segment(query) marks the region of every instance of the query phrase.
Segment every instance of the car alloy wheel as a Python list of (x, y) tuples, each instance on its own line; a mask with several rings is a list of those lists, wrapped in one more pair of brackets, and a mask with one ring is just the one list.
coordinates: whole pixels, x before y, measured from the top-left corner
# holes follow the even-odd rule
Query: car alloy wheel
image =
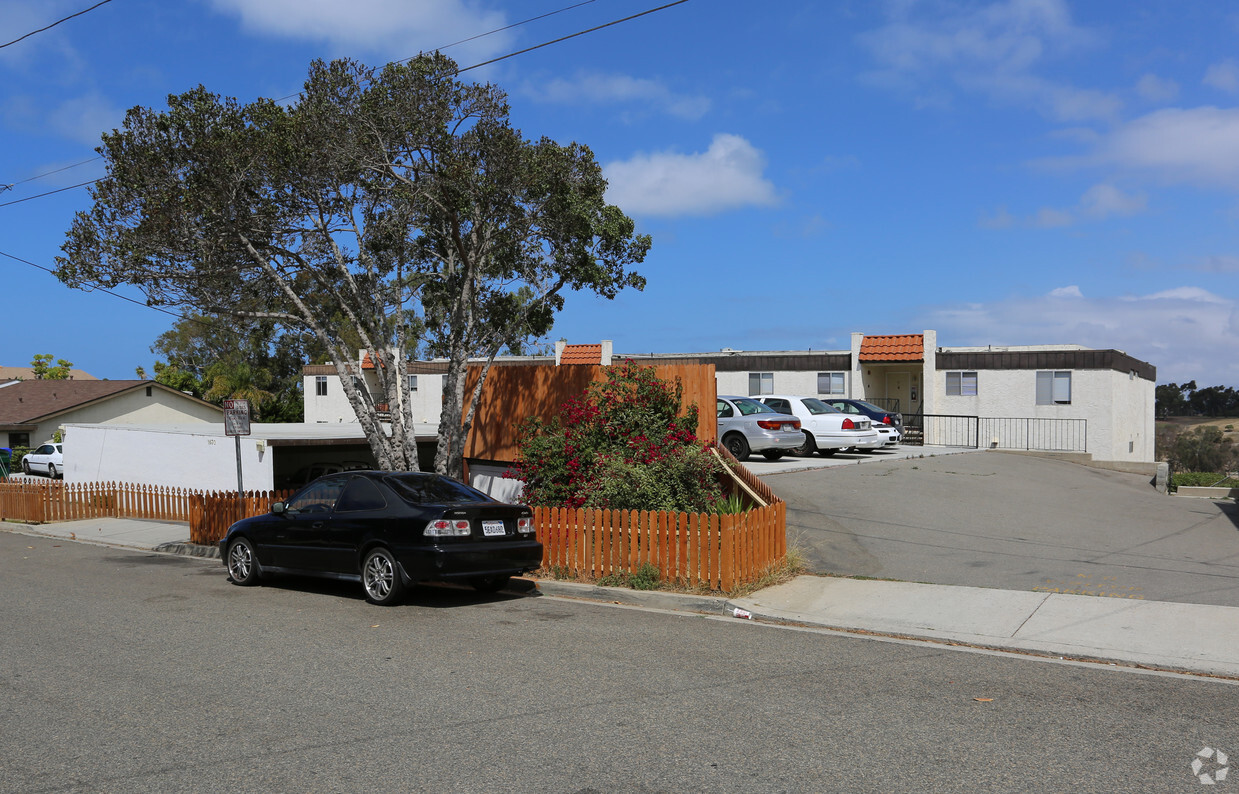
[(800, 446), (792, 450), (792, 454), (806, 456), (812, 456), (817, 449), (814, 437), (811, 432), (805, 430), (803, 433), (805, 437), (804, 443)]
[(227, 562), (230, 577), (235, 584), (247, 586), (257, 583), (259, 576), (253, 547), (247, 538), (238, 538), (229, 546)]
[(366, 597), (371, 603), (382, 606), (388, 606), (397, 603), (403, 595), (404, 587), (394, 559), (386, 549), (381, 547), (372, 550), (367, 555), (362, 567), (362, 579)]
[(53, 479), (57, 479), (58, 473), (55, 463), (48, 463), (48, 476)]
[(31, 474), (31, 469), (27, 460), (23, 459), (22, 462), (22, 466), (24, 474), (29, 475)]

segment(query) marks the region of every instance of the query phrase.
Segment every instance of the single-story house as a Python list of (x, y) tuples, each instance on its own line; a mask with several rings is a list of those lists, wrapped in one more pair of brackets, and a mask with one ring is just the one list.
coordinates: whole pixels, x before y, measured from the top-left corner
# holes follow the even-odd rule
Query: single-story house
[(141, 423), (156, 424), (222, 423), (223, 410), (210, 403), (156, 382), (145, 380), (82, 380), (41, 379), (10, 381), (0, 385), (0, 447), (32, 447), (51, 439), (56, 432), (63, 432), (69, 424), (96, 423), (121, 425)]
[[(376, 463), (359, 424), (254, 423), (248, 436), (226, 436), (222, 415), (211, 423), (175, 424), (72, 424), (65, 427), (72, 446), (66, 445), (64, 481), (69, 482), (120, 482), (207, 491), (235, 491), (238, 484), (238, 451), (240, 456), (243, 489), (267, 491), (287, 486), (302, 472), (330, 463), (345, 468), (372, 468)], [(415, 426), (422, 466), (427, 469), (433, 462), (436, 427)]]
[[(913, 434), (909, 440), (932, 444), (1062, 452), (1089, 457), (1095, 464), (1141, 471), (1154, 461), (1154, 402), (1156, 367), (1116, 349), (1100, 350), (1077, 345), (939, 347), (935, 330), (917, 334), (886, 335), (852, 334), (850, 349), (827, 351), (746, 351), (726, 349), (716, 353), (657, 354), (614, 354), (609, 340), (596, 345), (557, 345), (555, 356), (501, 357), (495, 365), (570, 365), (576, 363), (606, 364), (628, 358), (645, 364), (691, 362), (715, 365), (718, 394), (784, 393), (864, 399), (902, 413)], [(347, 423), (357, 421), (341, 387), (334, 365), (316, 365), (303, 368), (306, 423)], [(406, 372), (410, 385), (410, 413), (415, 422), (438, 425), (446, 360), (408, 361)], [(375, 389), (373, 366), (363, 352), (355, 366), (358, 383)]]

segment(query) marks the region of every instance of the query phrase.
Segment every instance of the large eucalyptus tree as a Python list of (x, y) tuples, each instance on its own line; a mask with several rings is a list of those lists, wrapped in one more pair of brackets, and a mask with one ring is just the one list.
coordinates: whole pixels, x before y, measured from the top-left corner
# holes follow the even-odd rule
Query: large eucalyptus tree
[[(311, 333), (330, 356), (380, 467), (404, 470), (418, 469), (404, 363), (417, 354), (443, 355), (449, 360), (435, 469), (442, 473), (461, 474), (463, 449), (490, 362), (504, 349), (514, 350), (549, 331), (567, 292), (585, 290), (611, 299), (624, 287), (642, 288), (645, 280), (630, 268), (642, 261), (651, 243), (618, 208), (604, 202), (605, 179), (588, 146), (527, 140), (510, 125), (506, 95), (494, 85), (462, 82), (453, 61), (436, 53), (376, 71), (350, 60), (313, 63), (299, 100), (285, 107), (264, 98), (244, 105), (201, 88), (168, 99), (167, 110), (131, 109), (121, 129), (104, 135), (100, 149), (108, 174), (92, 187), (93, 207), (76, 215), (58, 262), (58, 276), (69, 285), (135, 285), (151, 304), (280, 325), (290, 331)], [(377, 394), (359, 387), (357, 345), (371, 351), (379, 384)], [(469, 358), (484, 359), (483, 378), (466, 394)], [(390, 427), (380, 422), (376, 404), (390, 405)]]

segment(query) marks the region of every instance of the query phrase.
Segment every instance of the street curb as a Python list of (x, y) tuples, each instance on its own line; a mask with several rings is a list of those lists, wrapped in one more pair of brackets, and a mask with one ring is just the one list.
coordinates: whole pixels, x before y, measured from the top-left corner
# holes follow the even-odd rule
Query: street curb
[(706, 614), (730, 614), (734, 607), (726, 598), (656, 591), (640, 591), (623, 588), (612, 588), (580, 583), (552, 580), (535, 579), (530, 581), (539, 594), (550, 596), (569, 598), (615, 604)]
[(220, 553), (218, 545), (209, 546), (180, 541), (160, 544), (154, 547), (152, 551), (203, 558), (220, 559)]

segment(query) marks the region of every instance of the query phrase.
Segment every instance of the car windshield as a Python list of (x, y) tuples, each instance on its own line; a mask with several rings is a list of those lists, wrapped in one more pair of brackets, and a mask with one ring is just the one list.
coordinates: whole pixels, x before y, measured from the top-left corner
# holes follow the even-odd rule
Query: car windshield
[(801, 401), (811, 415), (816, 415), (834, 413), (841, 413), (840, 411), (816, 398), (805, 398)]
[(402, 499), (414, 504), (431, 504), (465, 502), (492, 502), (491, 497), (469, 486), (452, 479), (424, 473), (389, 474), (384, 480)]
[(770, 407), (756, 400), (745, 398), (737, 398), (732, 401), (741, 415), (750, 415), (762, 413), (779, 413)]

